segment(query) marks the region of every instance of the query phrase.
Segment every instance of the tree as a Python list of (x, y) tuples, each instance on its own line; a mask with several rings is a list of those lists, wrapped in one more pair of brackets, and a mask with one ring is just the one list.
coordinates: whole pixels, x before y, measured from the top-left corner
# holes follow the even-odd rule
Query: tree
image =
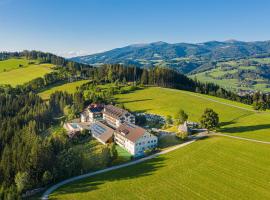
[(181, 139), (184, 140), (186, 140), (188, 137), (188, 132), (186, 131), (178, 131), (180, 132), (176, 133), (176, 136)]
[(188, 113), (187, 115), (184, 110), (181, 109), (181, 111), (180, 109), (176, 115), (175, 120), (176, 118), (176, 122), (179, 126), (179, 124), (183, 124), (186, 120), (187, 122), (188, 117)]
[(75, 118), (76, 116), (74, 110), (74, 108), (72, 106), (68, 105), (66, 106), (65, 106), (63, 111), (65, 116), (67, 117), (67, 120), (70, 120)]
[(20, 193), (24, 190), (28, 188), (29, 184), (29, 174), (26, 172), (18, 172), (15, 177), (15, 183), (17, 187), (17, 191)]
[(45, 171), (43, 174), (42, 179), (42, 183), (45, 185), (49, 184), (53, 179), (53, 176), (51, 172), (49, 171)]
[(201, 115), (201, 120), (200, 120), (202, 127), (209, 129), (207, 130), (212, 130), (216, 128), (217, 126), (218, 128), (219, 121), (219, 117), (217, 113), (212, 109), (208, 108), (206, 108), (202, 116)]
[(113, 143), (109, 146), (111, 161), (112, 161), (116, 159), (117, 159), (118, 155), (118, 154), (115, 143)]
[(173, 123), (172, 116), (171, 115), (167, 115), (165, 120), (167, 125), (171, 125)]

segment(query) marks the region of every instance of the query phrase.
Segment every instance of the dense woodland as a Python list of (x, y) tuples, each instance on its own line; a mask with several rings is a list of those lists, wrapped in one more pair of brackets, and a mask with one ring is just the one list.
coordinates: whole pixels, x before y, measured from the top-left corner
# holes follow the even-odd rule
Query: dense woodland
[[(18, 199), (22, 193), (29, 189), (45, 186), (46, 185), (74, 175), (83, 173), (87, 171), (105, 167), (112, 164), (117, 155), (114, 145), (108, 146), (104, 146), (90, 152), (92, 162), (85, 164), (83, 156), (74, 150), (74, 145), (86, 140), (92, 140), (88, 133), (84, 133), (81, 137), (76, 140), (70, 140), (62, 129), (55, 131), (51, 135), (48, 130), (55, 126), (61, 126), (61, 117), (64, 116), (68, 118), (76, 117), (81, 110), (88, 104), (92, 102), (104, 102), (109, 103), (114, 101), (113, 94), (127, 92), (136, 89), (136, 85), (149, 85), (173, 88), (186, 90), (220, 97), (250, 104), (254, 104), (255, 109), (270, 109), (270, 100), (268, 96), (258, 93), (253, 96), (249, 96), (241, 97), (231, 92), (225, 90), (214, 84), (203, 84), (197, 81), (192, 80), (181, 74), (170, 69), (157, 67), (149, 69), (138, 68), (133, 66), (111, 65), (107, 65), (97, 68), (68, 61), (60, 57), (45, 53), (24, 51), (24, 52), (11, 54), (1, 53), (0, 58), (5, 59), (14, 56), (18, 57), (22, 56), (32, 59), (37, 59), (43, 62), (52, 63), (57, 66), (55, 71), (47, 75), (43, 78), (37, 78), (26, 84), (13, 88), (9, 86), (0, 86), (0, 93), (0, 186), (0, 199)], [(48, 86), (55, 83), (72, 79), (72, 78), (93, 80), (90, 84), (86, 84), (80, 87), (78, 91), (73, 95), (63, 92), (56, 92), (52, 94), (48, 102), (44, 102), (36, 93), (42, 90)], [(123, 88), (112, 88), (102, 92), (91, 92), (96, 84), (109, 83), (113, 83), (125, 84), (131, 81), (133, 85), (127, 89)]]

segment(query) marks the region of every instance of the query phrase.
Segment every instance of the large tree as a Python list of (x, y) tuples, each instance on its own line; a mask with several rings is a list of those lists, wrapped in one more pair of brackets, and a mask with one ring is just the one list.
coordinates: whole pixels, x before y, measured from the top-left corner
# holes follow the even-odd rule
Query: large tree
[(186, 114), (184, 110), (180, 109), (177, 113), (175, 117), (175, 118), (177, 125), (182, 124), (186, 121), (187, 121), (188, 117), (188, 116), (187, 112)]
[(212, 109), (208, 108), (206, 108), (202, 116), (201, 115), (201, 119), (200, 121), (203, 128), (207, 128), (208, 130), (212, 130), (218, 127), (219, 123), (219, 117), (217, 113)]

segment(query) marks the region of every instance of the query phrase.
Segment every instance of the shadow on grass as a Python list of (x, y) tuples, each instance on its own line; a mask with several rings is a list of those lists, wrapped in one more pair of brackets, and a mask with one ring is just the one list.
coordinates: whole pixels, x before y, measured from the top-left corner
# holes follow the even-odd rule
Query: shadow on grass
[(245, 117), (252, 115), (254, 113), (247, 113), (245, 114), (244, 114), (235, 118), (231, 120), (226, 122), (222, 122), (218, 125), (220, 125), (220, 127), (229, 125), (234, 124), (238, 121), (236, 120), (238, 120)]
[(131, 100), (124, 101), (120, 102), (125, 104), (126, 103), (128, 103), (141, 102), (153, 100), (154, 99), (148, 98), (146, 99)]
[[(154, 171), (158, 170), (160, 168), (165, 167), (165, 158), (160, 156), (147, 161), (127, 167), (121, 169), (113, 170), (113, 171), (87, 178), (80, 181), (77, 181), (66, 186), (62, 187), (53, 194), (58, 195), (67, 194), (82, 193), (97, 190), (106, 182), (111, 182), (123, 180), (134, 179), (141, 177), (146, 176), (152, 175)], [(57, 198), (51, 195), (50, 199), (52, 200), (56, 200)]]
[(251, 131), (262, 130), (266, 129), (270, 129), (270, 124), (262, 124), (258, 125), (245, 126), (229, 127), (227, 128), (225, 127), (226, 128), (222, 128), (218, 129), (222, 132), (229, 133), (239, 133)]

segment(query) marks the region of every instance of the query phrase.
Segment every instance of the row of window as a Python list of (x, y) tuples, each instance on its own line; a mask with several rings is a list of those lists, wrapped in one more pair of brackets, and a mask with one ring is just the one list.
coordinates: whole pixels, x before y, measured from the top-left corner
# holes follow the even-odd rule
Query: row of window
[[(148, 141), (148, 144), (152, 143), (156, 143), (157, 141), (155, 138), (154, 140)], [(140, 145), (144, 145), (146, 143), (144, 142), (140, 142), (136, 144), (136, 146)]]

